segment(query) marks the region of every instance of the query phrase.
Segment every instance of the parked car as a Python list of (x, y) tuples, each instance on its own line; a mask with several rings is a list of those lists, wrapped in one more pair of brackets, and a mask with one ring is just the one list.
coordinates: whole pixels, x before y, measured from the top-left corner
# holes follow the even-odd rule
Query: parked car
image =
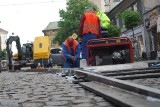
[(60, 48), (54, 48), (50, 49), (50, 57), (52, 60), (52, 65), (54, 66), (55, 65), (62, 66), (63, 62), (62, 64), (62, 54), (61, 56), (62, 49)]

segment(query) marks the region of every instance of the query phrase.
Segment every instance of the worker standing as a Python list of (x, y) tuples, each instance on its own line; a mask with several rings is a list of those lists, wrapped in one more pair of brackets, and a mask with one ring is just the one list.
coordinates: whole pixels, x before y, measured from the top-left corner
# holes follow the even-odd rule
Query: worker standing
[(78, 41), (75, 40), (71, 37), (68, 38), (68, 39), (63, 42), (62, 47), (62, 54), (63, 68), (70, 68), (79, 67), (80, 55), (80, 46), (78, 42)]
[(87, 59), (86, 52), (86, 43), (91, 39), (95, 39), (99, 37), (101, 32), (100, 23), (99, 18), (98, 18), (93, 10), (94, 9), (91, 9), (87, 11), (82, 15), (80, 22), (79, 31), (78, 30), (78, 35), (82, 40), (82, 59)]
[(108, 29), (110, 24), (110, 20), (106, 14), (101, 10), (96, 7), (93, 7), (93, 10), (97, 13), (95, 14), (99, 17), (102, 33), (101, 31), (101, 36), (102, 38), (105, 37), (103, 38), (107, 37)]

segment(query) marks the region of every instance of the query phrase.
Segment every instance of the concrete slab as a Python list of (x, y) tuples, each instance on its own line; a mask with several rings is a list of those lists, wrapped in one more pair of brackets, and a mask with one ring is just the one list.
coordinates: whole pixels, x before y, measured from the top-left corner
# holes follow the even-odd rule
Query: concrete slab
[(135, 62), (135, 63), (121, 64), (111, 65), (97, 66), (92, 66), (83, 68), (83, 70), (93, 72), (98, 72), (113, 71), (123, 70), (132, 69), (137, 69), (148, 68), (148, 62)]

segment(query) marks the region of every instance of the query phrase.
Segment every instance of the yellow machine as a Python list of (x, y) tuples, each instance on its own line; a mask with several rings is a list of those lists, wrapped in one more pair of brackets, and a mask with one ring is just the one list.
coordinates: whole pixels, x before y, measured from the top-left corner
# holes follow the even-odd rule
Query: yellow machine
[[(20, 69), (22, 67), (31, 66), (29, 67), (34, 68), (38, 66), (39, 65), (43, 66), (44, 67), (52, 66), (52, 60), (50, 58), (50, 41), (48, 36), (40, 36), (35, 38), (34, 43), (27, 43), (23, 44), (23, 45), (21, 48), (20, 42), (20, 38), (17, 36), (10, 36), (7, 40), (7, 44), (6, 42), (7, 48), (6, 48), (8, 56), (8, 60), (9, 64), (8, 62), (9, 68), (11, 70)], [(10, 43), (11, 45), (14, 40), (16, 43), (16, 45), (18, 53), (17, 53), (12, 56), (12, 50), (10, 45)]]
[(33, 45), (33, 57), (35, 65), (38, 66), (38, 64), (42, 64), (40, 65), (46, 67), (51, 66), (51, 62), (52, 62), (50, 58), (50, 41), (48, 36), (38, 36), (40, 37), (36, 37), (34, 42)]
[(13, 56), (13, 60), (18, 60), (18, 53), (15, 53)]

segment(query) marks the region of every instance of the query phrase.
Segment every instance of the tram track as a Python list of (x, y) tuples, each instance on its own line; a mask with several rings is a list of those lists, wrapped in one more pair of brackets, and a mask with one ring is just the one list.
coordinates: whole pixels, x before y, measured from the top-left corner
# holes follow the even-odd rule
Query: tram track
[(139, 84), (150, 87), (160, 89), (160, 69), (156, 68), (145, 68), (147, 69), (142, 69), (128, 70), (111, 72), (104, 72), (100, 73), (104, 76), (111, 77), (118, 79), (124, 80), (138, 84)]
[[(121, 107), (159, 107), (160, 105), (160, 90), (155, 88), (153, 88), (132, 82), (133, 80), (141, 78), (146, 78), (144, 79), (153, 78), (159, 78), (160, 76), (159, 74), (160, 70), (158, 69), (152, 68), (145, 68), (141, 69), (127, 70), (116, 71), (98, 72), (89, 72), (80, 70), (76, 70), (76, 75), (88, 82), (80, 82), (79, 84), (84, 87), (84, 88), (97, 94), (112, 102), (117, 105)], [(123, 78), (125, 77), (127, 79), (122, 79), (123, 76)], [(152, 99), (153, 100), (148, 100), (148, 99)], [(133, 78), (133, 75), (134, 76), (136, 77)], [(132, 76), (132, 78), (128, 78), (131, 77)]]
[(123, 80), (139, 79), (144, 78), (159, 78), (160, 76), (160, 69), (152, 68), (148, 69), (142, 69), (128, 70), (124, 70), (123, 72), (123, 70), (115, 72), (102, 72), (101, 75), (109, 77), (111, 77)]

